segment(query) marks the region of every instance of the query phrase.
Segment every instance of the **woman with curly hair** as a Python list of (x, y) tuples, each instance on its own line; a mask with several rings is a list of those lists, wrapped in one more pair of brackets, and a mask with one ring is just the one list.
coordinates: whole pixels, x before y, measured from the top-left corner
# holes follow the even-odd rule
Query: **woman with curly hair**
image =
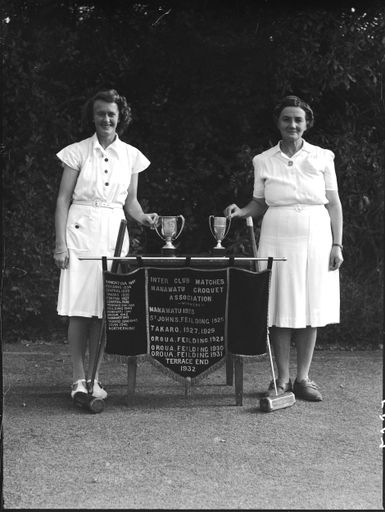
[[(343, 262), (342, 248), (343, 218), (332, 151), (311, 144), (304, 140), (303, 135), (314, 123), (313, 111), (307, 103), (296, 96), (287, 96), (278, 103), (273, 112), (274, 121), (281, 135), (281, 140), (273, 147), (253, 158), (254, 174), (254, 190), (252, 200), (241, 209), (234, 203), (225, 208), (225, 214), (233, 218), (263, 217), (258, 252), (259, 257), (286, 256), (288, 261), (273, 265), (269, 301), (269, 330), (278, 371), (277, 388), (279, 394), (292, 390), (298, 398), (311, 401), (322, 401), (322, 395), (318, 387), (309, 377), (309, 373), (317, 337), (317, 328), (332, 323), (339, 323), (340, 314), (339, 275), (338, 269)], [(296, 343), (297, 355), (296, 379), (293, 384), (290, 378), (290, 349), (292, 340)], [(275, 382), (271, 382), (266, 395), (275, 396)]]
[[(67, 146), (56, 154), (64, 168), (58, 194), (55, 215), (56, 240), (54, 258), (57, 267), (61, 269), (57, 308), (58, 314), (69, 318), (68, 339), (73, 365), (72, 398), (77, 391), (87, 393), (91, 386), (93, 396), (104, 399), (108, 395), (98, 381), (98, 365), (93, 386), (90, 379), (96, 356), (103, 313), (103, 290), (101, 262), (97, 260), (80, 260), (79, 258), (113, 256), (121, 220), (128, 216), (144, 226), (153, 227), (158, 217), (156, 213), (145, 214), (137, 198), (138, 174), (147, 168), (150, 162), (138, 149), (124, 142), (119, 137), (131, 122), (131, 111), (124, 96), (119, 95), (114, 89), (99, 92), (86, 102), (83, 112), (84, 128), (95, 132), (91, 137)], [(129, 245), (128, 233), (126, 233), (121, 254), (126, 255)], [(88, 344), (89, 354), (88, 376), (85, 370), (85, 356)]]

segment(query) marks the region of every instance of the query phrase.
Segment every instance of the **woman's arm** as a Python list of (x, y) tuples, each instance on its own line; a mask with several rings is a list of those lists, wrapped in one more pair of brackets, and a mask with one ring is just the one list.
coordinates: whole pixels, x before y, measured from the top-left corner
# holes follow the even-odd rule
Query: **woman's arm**
[(138, 174), (132, 174), (131, 181), (128, 190), (128, 192), (124, 207), (124, 210), (127, 215), (139, 223), (146, 226), (153, 227), (157, 220), (159, 216), (155, 213), (148, 214), (144, 213), (140, 204), (137, 198), (138, 178)]
[(342, 249), (343, 221), (343, 213), (338, 191), (332, 190), (326, 190), (326, 196), (329, 202), (326, 205), (331, 221), (331, 226), (333, 238), (333, 244), (339, 244), (332, 246), (331, 250), (329, 266), (329, 270), (335, 270), (339, 268), (343, 262)]
[(235, 217), (244, 218), (250, 216), (256, 218), (264, 215), (268, 207), (266, 203), (264, 198), (253, 198), (247, 205), (240, 209), (236, 204), (232, 204), (227, 207), (224, 211), (225, 216), (233, 218)]
[(54, 258), (56, 263), (59, 268), (67, 268), (69, 260), (66, 239), (66, 226), (69, 208), (71, 203), (72, 196), (78, 177), (78, 172), (65, 164), (63, 171), (56, 204), (55, 217), (55, 228), (56, 236)]

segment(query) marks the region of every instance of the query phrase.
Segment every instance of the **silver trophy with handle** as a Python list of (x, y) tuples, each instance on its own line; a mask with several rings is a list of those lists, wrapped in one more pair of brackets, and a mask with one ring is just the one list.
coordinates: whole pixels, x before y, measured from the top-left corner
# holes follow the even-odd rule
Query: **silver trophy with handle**
[(217, 244), (213, 249), (214, 253), (222, 255), (225, 251), (225, 247), (223, 247), (222, 242), (228, 234), (231, 224), (231, 217), (218, 217), (210, 214), (209, 219), (209, 224), (210, 230), (217, 243)]
[(160, 238), (166, 242), (162, 248), (162, 252), (166, 254), (175, 254), (176, 248), (173, 243), (180, 235), (183, 230), (185, 223), (185, 218), (181, 215), (176, 216), (159, 216), (157, 223), (154, 227), (156, 232)]

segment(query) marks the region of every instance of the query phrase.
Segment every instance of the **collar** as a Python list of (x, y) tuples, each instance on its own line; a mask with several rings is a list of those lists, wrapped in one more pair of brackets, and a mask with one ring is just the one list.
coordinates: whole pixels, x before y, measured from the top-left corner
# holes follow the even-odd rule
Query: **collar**
[(116, 155), (119, 158), (122, 145), (123, 144), (118, 135), (116, 133), (116, 137), (113, 143), (109, 145), (106, 149), (103, 148), (99, 142), (96, 132), (95, 132), (91, 139), (93, 150), (99, 151), (104, 155), (107, 151), (112, 150)]
[[(300, 151), (304, 151), (308, 153), (311, 153), (312, 149), (312, 145), (307, 142), (307, 141), (303, 139), (303, 144), (300, 150), (294, 154), (292, 158), (296, 156), (302, 152)], [(279, 141), (276, 146), (275, 145), (272, 149), (274, 154), (278, 153), (282, 153), (281, 149), (280, 148), (280, 142), (282, 141)]]

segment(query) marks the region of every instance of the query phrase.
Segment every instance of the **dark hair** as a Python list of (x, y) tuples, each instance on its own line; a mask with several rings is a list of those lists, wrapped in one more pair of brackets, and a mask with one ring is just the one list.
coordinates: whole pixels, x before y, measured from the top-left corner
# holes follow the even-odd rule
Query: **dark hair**
[(276, 124), (282, 111), (286, 107), (298, 107), (304, 110), (307, 123), (307, 128), (311, 128), (314, 124), (314, 115), (312, 110), (310, 106), (305, 102), (298, 97), (293, 95), (290, 95), (285, 97), (274, 107), (273, 112), (273, 117)]
[(93, 116), (93, 109), (95, 101), (100, 100), (111, 103), (113, 102), (117, 104), (119, 112), (119, 121), (117, 127), (117, 132), (120, 136), (124, 132), (132, 120), (131, 108), (130, 108), (125, 97), (118, 94), (118, 93), (114, 88), (109, 90), (99, 91), (84, 104), (82, 115), (82, 126), (84, 130), (88, 132), (94, 129)]

